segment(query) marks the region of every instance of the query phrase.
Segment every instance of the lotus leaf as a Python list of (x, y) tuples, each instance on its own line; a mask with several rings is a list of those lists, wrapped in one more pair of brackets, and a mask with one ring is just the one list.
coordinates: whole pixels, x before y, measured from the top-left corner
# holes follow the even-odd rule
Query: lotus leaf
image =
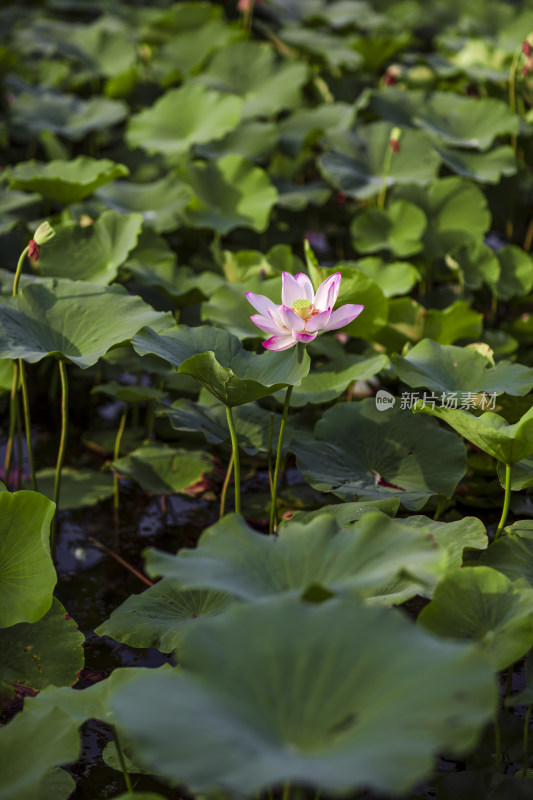
[(74, 620), (69, 617), (61, 603), (54, 598), (50, 610), (39, 620), (31, 623), (23, 622), (0, 630), (0, 680), (31, 688), (39, 691), (49, 685), (60, 686), (74, 684), (84, 664), (82, 645), (85, 638), (79, 631)]
[[(61, 484), (61, 492), (58, 506), (60, 510), (70, 510), (92, 506), (113, 495), (113, 482), (110, 474), (95, 470), (64, 467), (62, 471)], [(37, 471), (36, 475), (39, 489), (42, 494), (51, 499), (53, 498), (55, 477), (55, 468), (45, 468)]]
[(112, 470), (120, 476), (129, 478), (134, 480), (146, 491), (157, 494), (172, 494), (182, 492), (193, 492), (196, 484), (203, 480), (205, 476), (213, 470), (212, 458), (206, 453), (201, 451), (187, 451), (182, 449), (178, 450), (158, 444), (148, 444), (142, 446), (128, 455), (112, 462)]
[(501, 415), (488, 411), (477, 417), (465, 410), (440, 407), (434, 407), (419, 400), (413, 410), (434, 416), (446, 422), (469, 441), (498, 460), (505, 464), (513, 464), (533, 453), (533, 408), (526, 412), (517, 423), (510, 425)]
[(270, 351), (259, 355), (246, 352), (237, 338), (228, 332), (204, 326), (195, 327), (179, 326), (159, 333), (147, 328), (134, 337), (133, 344), (136, 351), (141, 355), (153, 354), (166, 360), (181, 373), (191, 375), (224, 404), (230, 406), (238, 405), (267, 396), (288, 385), (298, 385), (309, 371), (310, 359), (306, 351), (297, 347), (281, 352)]
[(120, 286), (101, 287), (94, 283), (57, 279), (41, 283), (28, 284), (17, 296), (0, 298), (0, 357), (22, 358), (32, 363), (51, 355), (63, 358), (84, 369), (91, 366), (112, 347), (130, 339), (143, 325), (154, 324), (166, 316), (155, 311), (138, 297), (131, 296)]
[(183, 782), (194, 792), (208, 792), (221, 788), (232, 794), (252, 794), (282, 783), (311, 786), (333, 794), (370, 788), (382, 793), (408, 791), (430, 770), (434, 753), (450, 750), (458, 754), (476, 743), (481, 726), (489, 720), (495, 705), (495, 690), (491, 668), (473, 648), (436, 640), (415, 627), (393, 610), (362, 607), (351, 599), (333, 599), (316, 606), (287, 597), (256, 604), (238, 604), (216, 619), (206, 621), (189, 632), (180, 651), (181, 672), (144, 676), (115, 693), (110, 703), (133, 748), (135, 760), (171, 781)]
[(525, 578), (533, 587), (533, 526), (530, 520), (521, 520), (509, 527), (505, 536), (492, 543), (490, 548), (482, 555), (480, 562), (484, 565), (499, 571), (513, 582)]
[(128, 126), (126, 136), (127, 143), (132, 147), (140, 147), (151, 153), (160, 153), (172, 157), (186, 154), (193, 144), (198, 144), (222, 137), (237, 126), (241, 117), (242, 101), (237, 97), (208, 90), (204, 86), (187, 83), (179, 88), (169, 90), (150, 107), (131, 117)]
[[(437, 494), (451, 495), (465, 471), (465, 446), (458, 438), (435, 426), (428, 426), (422, 429), (408, 413), (397, 407), (390, 407), (385, 411), (377, 410), (374, 398), (356, 403), (338, 403), (326, 412), (315, 428), (316, 441), (292, 443), (291, 448), (296, 455), (299, 469), (312, 486), (321, 491), (330, 491), (344, 500), (367, 500), (395, 496), (409, 509), (420, 509), (431, 496)], [(439, 461), (435, 460), (435, 452), (439, 452)]]
[(445, 638), (460, 639), (477, 642), (495, 669), (502, 670), (523, 656), (533, 645), (533, 589), (525, 582), (512, 582), (508, 577), (487, 566), (478, 566), (451, 572), (440, 581), (434, 592), (432, 601), (419, 613), (418, 624), (430, 632)]
[(339, 266), (343, 265), (355, 268), (369, 277), (380, 287), (385, 297), (388, 298), (408, 293), (420, 279), (420, 273), (413, 265), (404, 261), (388, 262), (376, 257), (369, 257), (353, 262), (340, 262)]
[(98, 190), (95, 197), (106, 206), (122, 214), (133, 212), (141, 212), (145, 225), (149, 228), (153, 228), (157, 233), (162, 233), (175, 230), (181, 226), (182, 212), (192, 196), (192, 189), (170, 174), (160, 179), (145, 183), (134, 183), (122, 181), (116, 181)]
[(106, 159), (97, 160), (86, 156), (79, 156), (72, 161), (54, 160), (46, 164), (35, 161), (31, 161), (20, 163), (5, 172), (11, 189), (18, 189), (31, 192), (38, 192), (50, 200), (65, 204), (77, 202), (90, 195), (97, 189), (110, 181), (127, 175), (129, 171), (125, 166)]
[(40, 252), (38, 271), (41, 276), (66, 278), (104, 284), (109, 284), (116, 278), (119, 266), (125, 261), (130, 251), (135, 247), (142, 224), (142, 216), (138, 214), (121, 214), (114, 211), (105, 211), (94, 224), (84, 227), (73, 222), (69, 222), (55, 227), (55, 236)]
[(381, 250), (390, 250), (395, 256), (404, 257), (412, 255), (423, 249), (421, 238), (426, 227), (426, 218), (424, 213), (415, 205), (406, 201), (398, 200), (391, 202), (386, 209), (367, 209), (359, 213), (352, 222), (350, 229), (353, 246), (361, 253), (375, 252)]
[(54, 504), (41, 494), (28, 491), (20, 491), (12, 494), (3, 490), (0, 494), (0, 511), (2, 519), (2, 529), (0, 537), (0, 628), (9, 627), (19, 623), (34, 623), (46, 614), (52, 603), (52, 593), (57, 579), (50, 553), (49, 539), (51, 522), (55, 508)]
[(194, 591), (181, 591), (176, 585), (175, 581), (164, 579), (140, 594), (132, 595), (116, 609), (112, 612), (111, 617), (94, 630), (98, 636), (107, 636), (132, 647), (154, 647), (164, 653), (173, 652), (180, 644), (185, 630), (199, 621), (223, 612), (234, 600), (230, 595), (219, 592), (198, 590)]
[(412, 387), (424, 387), (438, 392), (449, 393), (470, 393), (483, 392), (516, 395), (524, 395), (529, 393), (533, 387), (533, 369), (506, 361), (501, 361), (491, 366), (489, 361), (479, 352), (472, 349), (448, 345), (440, 345), (430, 339), (424, 339), (413, 347), (404, 357), (395, 356), (395, 368), (399, 378)]

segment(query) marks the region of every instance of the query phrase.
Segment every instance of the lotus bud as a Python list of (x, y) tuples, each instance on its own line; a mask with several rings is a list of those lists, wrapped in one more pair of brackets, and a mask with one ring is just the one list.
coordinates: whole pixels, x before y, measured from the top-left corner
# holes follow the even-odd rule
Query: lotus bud
[(55, 232), (51, 225), (46, 221), (38, 227), (34, 234), (33, 239), (37, 246), (41, 246), (47, 242), (55, 236)]
[(401, 69), (400, 65), (395, 64), (388, 67), (384, 75), (383, 79), (385, 86), (394, 86), (398, 82), (401, 73)]
[(399, 127), (394, 127), (391, 133), (389, 144), (391, 148), (394, 153), (398, 153), (400, 150), (400, 140), (402, 135), (402, 131)]

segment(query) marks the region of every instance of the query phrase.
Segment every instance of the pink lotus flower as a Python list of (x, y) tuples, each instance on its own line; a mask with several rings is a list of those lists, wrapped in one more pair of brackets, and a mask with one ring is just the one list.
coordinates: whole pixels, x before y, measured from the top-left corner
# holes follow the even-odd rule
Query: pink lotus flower
[(251, 316), (252, 322), (262, 330), (273, 335), (262, 343), (268, 350), (285, 350), (300, 342), (307, 343), (315, 339), (319, 331), (335, 330), (347, 325), (363, 311), (364, 305), (346, 304), (332, 311), (338, 296), (342, 274), (336, 273), (328, 277), (318, 288), (316, 294), (308, 276), (302, 273), (293, 276), (286, 272), (282, 272), (282, 305), (277, 305), (267, 297), (248, 292), (245, 297), (259, 313)]

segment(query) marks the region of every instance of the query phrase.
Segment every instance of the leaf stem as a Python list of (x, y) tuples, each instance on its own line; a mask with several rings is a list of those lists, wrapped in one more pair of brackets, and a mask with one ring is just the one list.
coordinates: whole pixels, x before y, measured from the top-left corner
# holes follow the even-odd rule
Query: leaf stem
[(510, 505), (511, 493), (511, 464), (505, 464), (505, 495), (502, 513), (495, 536), (495, 541), (499, 538), (505, 525)]
[(235, 506), (235, 512), (240, 514), (241, 510), (240, 474), (240, 465), (238, 447), (238, 441), (235, 427), (231, 407), (226, 405), (226, 412), (229, 430), (231, 439), (233, 454), (234, 484)]
[(287, 389), (279, 433), (277, 452), (276, 458), (274, 475), (272, 487), (272, 494), (270, 514), (270, 519), (269, 532), (271, 535), (275, 533), (276, 525), (277, 503), (277, 489), (279, 480), (279, 476), (282, 458), (282, 450), (286, 423), (293, 387), (291, 384)]
[(283, 789), (282, 800), (289, 800), (290, 792), (290, 783), (286, 782), (284, 785)]
[(272, 462), (272, 445), (274, 422), (274, 414), (271, 412), (269, 420), (269, 426), (267, 444), (267, 462), (268, 474), (271, 496), (272, 494), (273, 485)]
[(222, 519), (225, 513), (226, 497), (230, 479), (233, 471), (234, 459), (234, 454), (232, 450), (226, 473), (222, 487), (221, 493), (220, 506), (219, 519)]
[(113, 735), (115, 742), (117, 753), (119, 760), (120, 766), (123, 773), (125, 783), (127, 791), (131, 793), (133, 792), (133, 789), (130, 777), (127, 769), (123, 752), (120, 743), (117, 731), (115, 726), (112, 726)]
[(22, 393), (25, 426), (28, 457), (31, 479), (32, 490), (37, 492), (37, 482), (34, 464), (33, 452), (31, 438), (31, 422), (30, 415), (29, 396), (23, 359), (19, 359), (18, 364), (19, 368)]
[(16, 418), (16, 406), (18, 397), (17, 393), (18, 385), (18, 361), (13, 361), (13, 378), (10, 396), (9, 408), (10, 410), (8, 434), (5, 457), (4, 464), (4, 480), (7, 485), (9, 478), (9, 473), (11, 464)]
[[(115, 440), (113, 455), (113, 460), (116, 461), (119, 457), (121, 440), (124, 432), (128, 409), (128, 405), (126, 404), (121, 416)], [(119, 481), (118, 477), (115, 473), (113, 476), (114, 502), (114, 507), (116, 513), (119, 507)]]
[(388, 143), (385, 156), (382, 177), (382, 185), (377, 198), (377, 209), (384, 209), (387, 189), (387, 184), (390, 173), (393, 151)]
[(59, 371), (61, 382), (61, 433), (55, 475), (53, 500), (56, 505), (56, 509), (52, 525), (52, 532), (51, 536), (52, 546), (57, 528), (57, 522), (59, 507), (59, 500), (61, 473), (66, 447), (68, 422), (68, 380), (65, 362), (63, 359), (59, 359)]

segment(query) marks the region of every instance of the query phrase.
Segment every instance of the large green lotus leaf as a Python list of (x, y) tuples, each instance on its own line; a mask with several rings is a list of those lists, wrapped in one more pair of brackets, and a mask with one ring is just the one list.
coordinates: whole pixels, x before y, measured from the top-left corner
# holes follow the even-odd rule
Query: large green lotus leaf
[(274, 182), (279, 194), (277, 204), (279, 207), (286, 208), (292, 211), (301, 211), (309, 205), (321, 206), (325, 204), (331, 195), (331, 188), (323, 180), (318, 180), (302, 184), (293, 182), (282, 178), (277, 178)]
[(463, 178), (453, 176), (436, 180), (426, 189), (415, 186), (396, 187), (393, 197), (407, 200), (417, 205), (426, 214), (428, 225), (423, 237), (424, 245), (424, 255), (431, 260), (444, 258), (448, 253), (452, 253), (460, 247), (482, 239), (490, 227), (491, 217), (485, 196), (479, 188)]
[(83, 227), (73, 221), (54, 227), (55, 236), (41, 251), (38, 263), (38, 273), (43, 276), (88, 281), (105, 285), (111, 283), (116, 277), (119, 267), (126, 259), (129, 253), (135, 246), (141, 229), (143, 218), (141, 214), (122, 214), (110, 210), (104, 212), (94, 224)]
[(518, 246), (508, 245), (497, 252), (496, 256), (500, 264), (500, 272), (497, 280), (491, 282), (492, 287), (499, 299), (508, 300), (513, 297), (521, 297), (527, 295), (533, 287), (533, 263), (531, 255)]
[(166, 360), (181, 373), (191, 375), (222, 402), (230, 406), (239, 405), (267, 396), (288, 385), (299, 385), (309, 370), (310, 360), (306, 351), (298, 346), (279, 352), (270, 351), (257, 355), (244, 350), (238, 338), (226, 331), (205, 326), (194, 327), (178, 326), (159, 333), (147, 328), (134, 337), (133, 346), (140, 355), (153, 354)]
[(255, 162), (262, 163), (269, 162), (273, 152), (277, 145), (279, 137), (279, 131), (276, 123), (263, 121), (245, 120), (221, 139), (202, 145), (195, 146), (195, 151), (200, 155), (210, 159), (214, 159), (227, 154), (235, 154), (240, 155)]
[(85, 156), (79, 156), (71, 161), (66, 161), (58, 159), (45, 164), (34, 160), (21, 163), (5, 171), (11, 189), (18, 189), (31, 192), (38, 192), (50, 200), (65, 204), (77, 202), (90, 195), (97, 189), (110, 181), (128, 175), (129, 171), (125, 166), (106, 159), (99, 160)]
[(281, 299), (281, 279), (278, 275), (264, 280), (259, 276), (253, 275), (246, 280), (229, 284), (225, 282), (215, 288), (215, 290), (208, 301), (203, 303), (201, 311), (202, 321), (208, 322), (225, 329), (241, 339), (253, 338), (266, 335), (252, 323), (250, 317), (253, 310), (247, 300), (243, 303), (246, 292), (254, 292), (266, 296), (278, 305)]
[(142, 403), (161, 400), (164, 395), (164, 392), (154, 387), (139, 384), (127, 385), (121, 384), (115, 381), (110, 382), (97, 385), (91, 390), (91, 394), (103, 394), (125, 403)]
[(345, 37), (336, 36), (317, 29), (306, 28), (298, 25), (283, 28), (280, 36), (281, 40), (295, 50), (301, 50), (304, 54), (309, 53), (316, 57), (320, 63), (325, 63), (329, 70), (334, 72), (343, 69), (351, 72), (356, 71), (360, 68), (363, 62), (363, 56), (350, 46), (350, 40)]
[(479, 518), (467, 517), (451, 522), (440, 522), (421, 515), (412, 515), (403, 519), (396, 520), (402, 526), (422, 528), (433, 539), (439, 548), (446, 550), (449, 558), (449, 567), (461, 567), (466, 550), (486, 550), (489, 542), (485, 527)]
[[(61, 475), (61, 492), (59, 500), (59, 510), (70, 510), (93, 506), (99, 502), (113, 495), (113, 481), (111, 475), (97, 470), (87, 469), (76, 469), (69, 467), (63, 467)], [(54, 496), (55, 468), (45, 468), (37, 471), (36, 475), (39, 491), (51, 500)]]
[(192, 196), (192, 191), (190, 187), (183, 183), (172, 173), (164, 177), (147, 183), (134, 183), (123, 181), (116, 181), (96, 191), (96, 198), (106, 206), (120, 213), (138, 212), (142, 214), (144, 224), (159, 233), (174, 231), (182, 225), (182, 212)]
[(302, 523), (307, 523), (313, 520), (320, 515), (326, 514), (333, 517), (339, 526), (347, 526), (359, 520), (369, 511), (378, 510), (392, 517), (396, 515), (400, 504), (398, 499), (394, 498), (386, 498), (386, 499), (348, 503), (327, 504), (311, 511), (295, 511), (290, 517), (286, 516), (280, 521), (280, 528), (292, 520)]
[(434, 309), (424, 310), (423, 315), (422, 337), (433, 340), (442, 345), (449, 345), (460, 339), (476, 339), (481, 336), (483, 324), (483, 315), (469, 308), (469, 303), (463, 301), (457, 301), (444, 310)]
[(183, 783), (195, 793), (221, 789), (231, 794), (252, 794), (284, 783), (309, 786), (333, 794), (371, 788), (382, 793), (408, 791), (432, 769), (434, 754), (444, 751), (464, 752), (475, 744), (482, 726), (491, 719), (496, 700), (492, 670), (475, 648), (436, 640), (411, 624), (396, 611), (363, 607), (351, 599), (333, 599), (321, 604), (304, 603), (293, 598), (278, 598), (257, 604), (238, 604), (216, 619), (206, 621), (189, 632), (179, 655), (183, 671), (144, 677), (115, 692), (111, 705), (134, 750), (135, 759), (170, 781)]
[(49, 610), (52, 603), (52, 593), (57, 579), (50, 553), (49, 539), (51, 522), (55, 508), (54, 504), (41, 494), (29, 491), (20, 491), (12, 494), (3, 490), (0, 494), (0, 511), (2, 522), (0, 537), (0, 628), (9, 627), (22, 622), (36, 622)]
[(38, 790), (37, 800), (67, 800), (73, 793), (76, 787), (76, 783), (70, 774), (61, 768), (53, 768), (46, 773), (42, 779)]
[(171, 298), (174, 304), (180, 308), (200, 303), (213, 294), (219, 286), (226, 285), (224, 279), (219, 275), (208, 270), (198, 273), (189, 267), (166, 263), (152, 264), (149, 259), (142, 261), (138, 257), (145, 258), (147, 254), (139, 252), (139, 255), (129, 260), (125, 265), (125, 270), (134, 282), (134, 286), (138, 285), (152, 288)]
[(323, 135), (347, 129), (352, 125), (357, 109), (351, 104), (338, 102), (340, 103), (325, 103), (315, 108), (301, 108), (297, 110), (286, 119), (282, 120), (278, 123), (280, 134), (280, 143), (284, 151), (294, 158), (299, 156), (304, 146), (315, 146)]
[(131, 595), (111, 614), (110, 618), (94, 630), (98, 636), (106, 636), (136, 648), (154, 647), (164, 653), (172, 652), (179, 646), (185, 631), (199, 620), (222, 613), (234, 600), (230, 595), (214, 591), (181, 591), (176, 585), (175, 581), (164, 579), (140, 594)]
[[(525, 488), (529, 488), (533, 483), (533, 457), (530, 456), (513, 464), (511, 468), (511, 491), (520, 491)], [(499, 462), (497, 466), (497, 470), (498, 478), (502, 487), (505, 488), (506, 474), (506, 470), (505, 465)]]
[(420, 279), (420, 273), (413, 265), (404, 261), (389, 262), (376, 257), (368, 257), (352, 262), (339, 262), (337, 266), (347, 266), (352, 267), (363, 273), (373, 280), (380, 288), (386, 298), (406, 294), (411, 291)]
[[(301, 407), (310, 404), (319, 404), (328, 402), (338, 397), (355, 381), (365, 381), (391, 365), (388, 359), (385, 355), (366, 356), (347, 355), (327, 363), (324, 367), (310, 372), (294, 390), (291, 396), (291, 407)], [(283, 402), (285, 396), (278, 392), (277, 399)]]
[(126, 132), (126, 141), (132, 147), (140, 147), (150, 153), (159, 153), (174, 157), (186, 154), (193, 144), (198, 144), (221, 138), (237, 126), (241, 118), (242, 100), (237, 97), (208, 90), (204, 86), (187, 83), (176, 89), (169, 90), (150, 107), (131, 117)]
[[(457, 437), (435, 425), (419, 426), (415, 417), (397, 407), (389, 406), (386, 411), (377, 410), (374, 397), (356, 403), (338, 403), (327, 411), (315, 427), (316, 442), (294, 442), (290, 448), (296, 454), (299, 469), (312, 486), (320, 491), (332, 492), (344, 500), (375, 499), (396, 496), (405, 507), (413, 510), (420, 509), (431, 495), (441, 494), (451, 497), (466, 468), (465, 446)], [(439, 452), (439, 460), (435, 459), (435, 452)]]
[(39, 691), (49, 685), (62, 686), (75, 684), (79, 671), (84, 667), (83, 644), (85, 637), (79, 631), (74, 620), (69, 617), (61, 603), (55, 597), (50, 610), (39, 620), (32, 623), (24, 622), (0, 630), (0, 680), (34, 689)]
[[(394, 361), (396, 372), (403, 382), (412, 387), (423, 387), (436, 391), (448, 393), (470, 393), (483, 392), (516, 395), (527, 395), (533, 387), (533, 369), (506, 361), (499, 362), (493, 366), (481, 353), (473, 349), (447, 345), (440, 345), (430, 339), (424, 339), (407, 352), (404, 357), (397, 355)], [(458, 397), (459, 407), (462, 399)]]
[[(167, 416), (173, 428), (179, 430), (201, 432), (209, 443), (216, 444), (230, 441), (230, 436), (224, 404), (215, 401), (210, 406), (183, 398), (176, 401), (170, 406), (158, 406), (157, 411), (160, 415)], [(248, 403), (236, 407), (233, 411), (234, 422), (238, 433), (239, 447), (248, 454), (255, 455), (259, 452), (264, 453), (268, 452), (270, 420), (272, 419), (272, 433), (271, 450), (278, 440), (281, 421), (281, 414), (267, 411), (256, 404)], [(286, 424), (283, 451), (287, 452), (291, 438), (305, 438), (310, 435), (304, 421), (300, 422), (297, 414), (291, 414)]]
[(371, 102), (371, 108), (378, 112), (380, 116), (397, 125), (414, 125), (447, 144), (458, 147), (486, 150), (491, 146), (496, 138), (507, 134), (518, 135), (519, 129), (519, 117), (512, 111), (507, 103), (494, 98), (472, 98), (452, 92), (444, 92), (434, 91), (429, 94), (422, 90), (409, 91), (388, 87), (383, 90), (374, 93)]
[(510, 425), (502, 416), (489, 411), (477, 416), (465, 410), (441, 407), (434, 407), (419, 400), (414, 407), (414, 411), (428, 414), (442, 420), (448, 424), (463, 437), (482, 450), (505, 464), (513, 464), (533, 453), (533, 408), (526, 412), (517, 423)]
[[(331, 134), (325, 138), (326, 151), (318, 160), (318, 165), (325, 179), (346, 195), (359, 199), (365, 200), (378, 194), (382, 190), (384, 165), (393, 126), (385, 122), (375, 122), (359, 128), (354, 131)], [(393, 154), (389, 175), (386, 180), (387, 186), (406, 183), (425, 185), (435, 178), (440, 164), (439, 158), (426, 134), (420, 131), (406, 130), (402, 135), (400, 152)]]
[(116, 16), (112, 16), (104, 13), (94, 22), (77, 26), (70, 26), (69, 35), (69, 44), (78, 46), (87, 66), (96, 73), (107, 78), (112, 78), (129, 70), (134, 66), (137, 54), (133, 39), (126, 23)]
[(424, 529), (400, 528), (396, 521), (378, 512), (369, 512), (353, 528), (341, 530), (333, 517), (322, 514), (306, 524), (290, 520), (280, 528), (278, 537), (267, 537), (255, 531), (238, 515), (229, 515), (204, 532), (194, 550), (183, 549), (177, 556), (155, 550), (147, 550), (146, 569), (150, 576), (163, 576), (181, 589), (210, 589), (222, 591), (245, 601), (257, 600), (276, 594), (303, 594), (317, 583), (331, 592), (355, 594), (363, 598), (378, 598), (380, 603), (392, 604), (398, 602), (396, 594), (389, 596), (386, 587), (398, 577), (410, 577), (414, 585), (409, 596), (432, 588), (448, 566), (447, 554), (439, 550)]
[(301, 102), (301, 91), (309, 76), (308, 67), (303, 63), (295, 60), (277, 63), (275, 52), (269, 45), (250, 41), (238, 41), (231, 44), (214, 54), (207, 68), (192, 80), (205, 84), (211, 89), (236, 95), (243, 99), (243, 118), (260, 117), (270, 117), (285, 109), (297, 108)]
[(89, 133), (118, 124), (126, 118), (128, 109), (125, 103), (98, 96), (83, 100), (74, 95), (66, 95), (48, 90), (39, 89), (38, 91), (24, 92), (17, 97), (10, 107), (10, 115), (14, 126), (32, 137), (43, 131), (49, 131), (76, 142), (81, 141)]
[(460, 176), (484, 183), (497, 184), (503, 176), (513, 175), (517, 172), (519, 163), (512, 147), (506, 145), (494, 148), (487, 152), (480, 153), (476, 151), (460, 150), (436, 145), (435, 148), (445, 164)]
[(495, 669), (502, 670), (521, 658), (533, 646), (533, 589), (525, 581), (513, 583), (510, 579), (496, 570), (486, 566), (478, 566), (451, 572), (440, 581), (434, 592), (432, 601), (420, 613), (417, 623), (429, 631), (444, 638), (459, 639), (477, 642)]
[(350, 226), (351, 239), (355, 249), (362, 253), (369, 253), (381, 250), (388, 250), (396, 256), (405, 257), (412, 255), (423, 249), (421, 238), (426, 228), (426, 218), (424, 213), (415, 205), (406, 201), (398, 200), (390, 203), (386, 209), (365, 209), (356, 216)]
[(159, 444), (149, 444), (142, 446), (125, 457), (113, 461), (111, 465), (114, 472), (120, 476), (132, 479), (138, 483), (144, 490), (156, 494), (171, 494), (190, 491), (209, 473), (213, 471), (213, 460), (206, 452), (170, 448)]
[(522, 520), (515, 523), (507, 529), (507, 534), (491, 544), (490, 548), (481, 556), (480, 563), (488, 567), (492, 567), (505, 575), (511, 580), (526, 579), (533, 587), (533, 525), (531, 520)]
[(36, 218), (39, 213), (41, 198), (38, 194), (29, 194), (8, 189), (0, 185), (0, 235), (8, 233), (19, 224), (21, 220), (31, 220)]
[(239, 226), (249, 228), (262, 233), (268, 227), (271, 211), (278, 198), (278, 192), (271, 182), (266, 172), (242, 156), (230, 154), (209, 163), (197, 161), (188, 164), (183, 170), (182, 176), (185, 183), (192, 189), (193, 195), (182, 212), (184, 222), (193, 227), (210, 228), (223, 236)]
[(62, 764), (76, 761), (79, 756), (81, 747), (78, 725), (66, 712), (58, 708), (51, 707), (42, 709), (42, 713), (31, 716), (23, 712), (19, 714), (7, 725), (0, 727), (0, 800), (40, 800), (43, 784), (52, 768)]
[(164, 314), (155, 311), (138, 297), (129, 296), (123, 287), (116, 285), (104, 287), (88, 282), (55, 279), (44, 283), (28, 284), (17, 296), (0, 298), (0, 357), (21, 358), (32, 363), (51, 355), (64, 358), (84, 369), (94, 364), (113, 346), (130, 339), (142, 326), (153, 324), (165, 318)]
[(484, 284), (494, 285), (500, 277), (500, 264), (495, 252), (481, 241), (477, 241), (468, 245), (464, 245), (446, 259), (447, 267), (460, 270), (465, 286), (471, 289), (479, 289)]

